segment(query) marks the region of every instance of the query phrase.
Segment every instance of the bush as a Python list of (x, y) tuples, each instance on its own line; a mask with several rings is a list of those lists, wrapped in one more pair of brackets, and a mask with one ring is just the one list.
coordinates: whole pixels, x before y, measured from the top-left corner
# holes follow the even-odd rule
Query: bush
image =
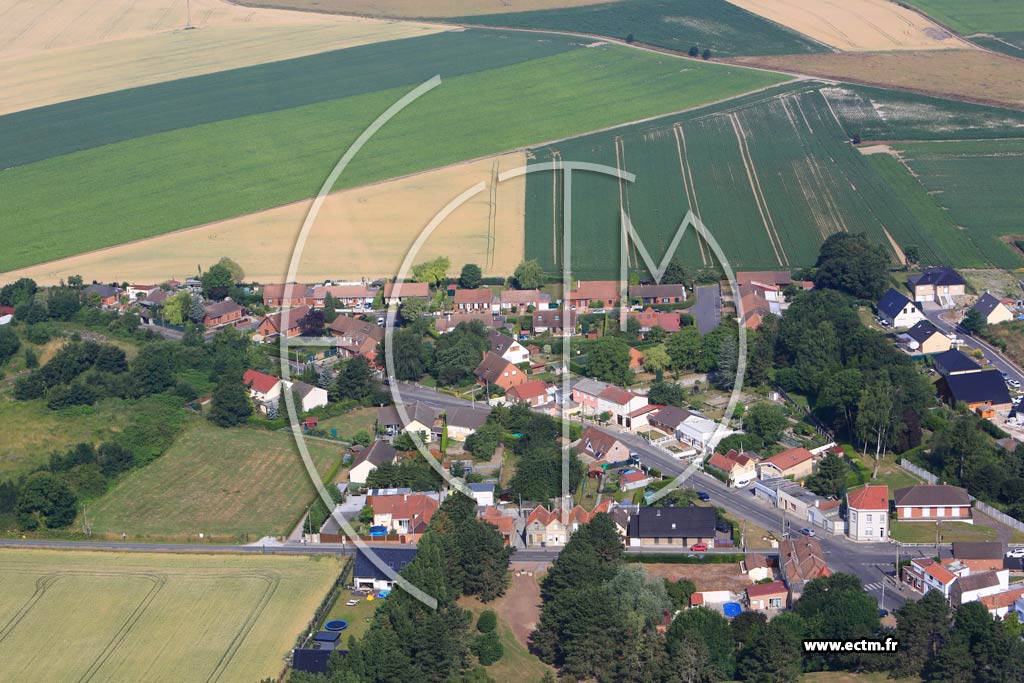
[(475, 641), (473, 649), (481, 664), (488, 666), (500, 660), (504, 653), (503, 647), (498, 637), (497, 632), (492, 632), (481, 635)]
[(479, 632), (485, 634), (495, 631), (497, 623), (497, 618), (496, 613), (492, 610), (485, 610), (479, 616), (476, 627)]

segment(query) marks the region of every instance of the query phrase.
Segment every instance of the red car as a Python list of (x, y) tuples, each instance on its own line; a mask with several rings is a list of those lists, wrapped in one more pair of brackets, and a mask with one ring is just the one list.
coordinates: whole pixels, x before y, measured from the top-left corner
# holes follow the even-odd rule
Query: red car
[(696, 551), (700, 552), (707, 551), (708, 548), (706, 543), (702, 542), (698, 542), (690, 546), (690, 551)]

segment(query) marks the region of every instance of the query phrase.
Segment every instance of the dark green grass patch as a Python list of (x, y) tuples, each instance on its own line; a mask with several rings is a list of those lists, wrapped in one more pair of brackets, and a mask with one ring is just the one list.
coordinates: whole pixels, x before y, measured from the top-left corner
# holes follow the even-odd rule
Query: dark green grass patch
[(804, 36), (722, 0), (690, 0), (683, 2), (668, 0), (626, 0), (617, 2), (571, 8), (464, 17), (447, 20), (457, 23), (534, 29), (545, 29), (593, 34), (628, 40), (630, 36), (638, 42), (685, 52), (695, 45), (701, 51), (709, 49), (714, 57), (746, 55), (791, 54), (828, 51), (826, 47)]
[(579, 41), (560, 36), (478, 30), (468, 30), (372, 44), (120, 91), (0, 116), (0, 168), (9, 168), (102, 145), (223, 120), (276, 111), (403, 86), (417, 85), (437, 74), (447, 78), (546, 57), (579, 47)]
[[(0, 186), (0, 206), (4, 207), (2, 271), (277, 206), (312, 196), (348, 146), (374, 119), (409, 90), (399, 88), (158, 134), (84, 151), (5, 171)], [(356, 186), (620, 123), (696, 106), (785, 80), (778, 74), (682, 60), (673, 57), (605, 45), (449, 79), (398, 115), (365, 147), (339, 180), (336, 189)]]

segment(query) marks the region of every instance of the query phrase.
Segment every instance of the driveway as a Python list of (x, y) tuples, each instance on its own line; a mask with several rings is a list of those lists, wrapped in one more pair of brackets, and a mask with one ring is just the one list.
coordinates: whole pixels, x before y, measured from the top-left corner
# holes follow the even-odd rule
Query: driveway
[(691, 311), (695, 318), (698, 331), (701, 335), (705, 335), (719, 326), (721, 322), (721, 289), (719, 284), (696, 286), (696, 302)]

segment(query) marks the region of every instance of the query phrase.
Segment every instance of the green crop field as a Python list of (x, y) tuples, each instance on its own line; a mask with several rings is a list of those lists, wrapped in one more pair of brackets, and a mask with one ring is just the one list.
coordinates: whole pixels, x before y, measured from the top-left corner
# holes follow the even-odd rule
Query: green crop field
[[(894, 191), (905, 206), (913, 213), (919, 224), (927, 229), (927, 234), (934, 242), (926, 245), (925, 252), (951, 259), (961, 267), (987, 268), (992, 264), (972, 240), (968, 231), (960, 230), (947, 211), (941, 209), (918, 179), (913, 176), (905, 165), (892, 155), (880, 153), (867, 157), (875, 169)], [(945, 261), (926, 261), (923, 265), (942, 265)]]
[(1017, 57), (1024, 56), (1024, 3), (1014, 0), (908, 0), (911, 4), (933, 18), (968, 37), (974, 42), (987, 48)]
[[(112, 490), (83, 512), (95, 535), (120, 537), (125, 532), (130, 538), (193, 540), (202, 532), (207, 539), (237, 542), (254, 542), (264, 535), (287, 535), (298, 522), (316, 495), (291, 434), (247, 428), (223, 429), (201, 422), (195, 424), (182, 434), (168, 452), (150, 464), (131, 473)], [(307, 445), (321, 476), (326, 477), (338, 468), (342, 452), (341, 447), (310, 440)]]
[[(868, 161), (849, 142), (816, 84), (789, 85), (716, 106), (571, 140), (532, 151), (539, 160), (593, 161), (637, 173), (637, 182), (630, 184), (594, 174), (576, 174), (573, 185), (574, 273), (581, 277), (613, 277), (618, 270), (620, 209), (625, 209), (654, 259), (660, 261), (686, 212), (694, 210), (722, 247), (734, 268), (748, 269), (813, 265), (821, 241), (836, 231), (864, 232), (893, 252), (889, 236), (898, 245), (919, 244), (924, 258), (941, 262), (956, 255), (946, 254)], [(528, 176), (526, 253), (552, 270), (561, 269), (562, 196), (550, 173)], [(712, 262), (711, 254), (689, 233), (679, 252), (688, 264), (699, 267)], [(634, 247), (628, 256), (633, 267), (641, 266)]]
[(341, 571), (342, 561), (333, 558), (221, 555), (186, 555), (0, 549), (0, 675), (4, 680), (43, 683), (63, 681), (162, 681), (185, 682), (277, 680), (292, 647)]
[(496, 68), (581, 48), (579, 40), (548, 34), (469, 30), (373, 44), (109, 93), (21, 112), (0, 117), (0, 170), (82, 150), (166, 131), (338, 99), (396, 87), (415, 86), (439, 73), (445, 78)]
[(997, 141), (965, 141), (909, 143), (897, 146), (903, 159), (940, 206), (947, 210), (953, 222), (962, 229), (994, 267), (1012, 269), (1024, 266), (1024, 257), (1004, 240), (1009, 237), (1020, 239), (1024, 234), (1023, 207), (1019, 181), (1024, 174), (1024, 140), (1001, 140)]
[(926, 140), (1024, 137), (1024, 111), (981, 105), (892, 90), (843, 84), (822, 88), (821, 91), (849, 136), (858, 135), (865, 141), (892, 140)]
[(910, 4), (942, 23), (965, 35), (983, 32), (1024, 31), (1024, 3), (1014, 0), (908, 0)]
[[(0, 203), (4, 208), (5, 249), (0, 254), (0, 271), (7, 270), (277, 206), (312, 196), (346, 148), (378, 115), (407, 92), (408, 88), (393, 89), (162, 133), (95, 148), (7, 170), (0, 186)], [(401, 113), (366, 146), (337, 183), (338, 190), (637, 119), (682, 110), (780, 82), (788, 77), (772, 73), (683, 60), (608, 44), (449, 79)]]
[(576, 32), (605, 36), (626, 40), (632, 34), (634, 41), (684, 52), (696, 45), (701, 51), (708, 48), (715, 57), (746, 55), (789, 54), (827, 51), (824, 46), (804, 36), (722, 0), (689, 0), (685, 3), (668, 0), (626, 0), (618, 2), (570, 8), (464, 17), (448, 20), (456, 23)]

